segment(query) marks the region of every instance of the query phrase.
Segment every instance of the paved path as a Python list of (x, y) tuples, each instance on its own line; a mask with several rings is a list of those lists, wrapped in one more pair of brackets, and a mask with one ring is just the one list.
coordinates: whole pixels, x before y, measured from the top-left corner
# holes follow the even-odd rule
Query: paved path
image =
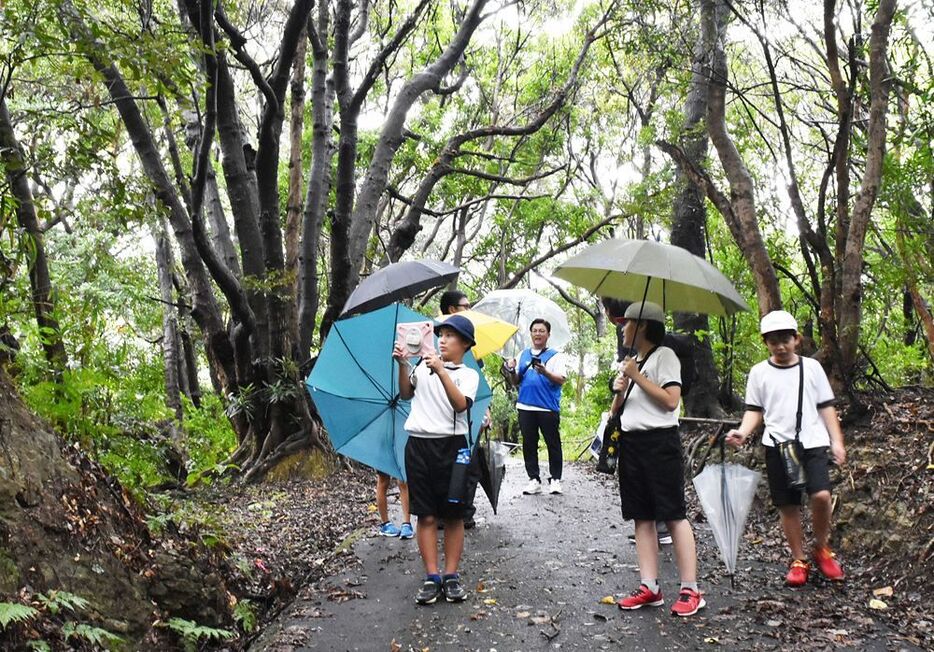
[[(679, 585), (668, 545), (661, 555), (661, 581), (667, 607), (625, 613), (599, 601), (605, 595), (619, 597), (639, 584), (634, 548), (627, 540), (633, 525), (622, 522), (614, 480), (598, 476), (581, 466), (569, 465), (565, 472), (565, 495), (522, 496), (521, 489), (526, 480), (520, 461), (510, 459), (498, 515), (494, 516), (480, 488), (477, 500), (480, 526), (468, 532), (461, 572), (471, 592), (466, 603), (417, 606), (413, 598), (424, 575), (415, 542), (366, 536), (353, 545), (359, 563), (329, 580), (330, 598), (323, 592), (299, 599), (252, 647), (256, 650), (481, 650), (485, 652), (525, 650), (700, 649), (721, 646), (737, 649), (780, 649), (788, 644), (787, 628), (796, 628), (795, 607), (807, 610), (818, 593), (776, 594), (763, 583), (780, 584), (781, 568), (759, 565), (761, 579), (752, 579), (754, 570), (747, 568), (747, 584), (755, 584), (756, 595), (749, 594), (750, 587), (730, 591), (728, 583), (720, 586), (711, 534), (700, 526), (697, 531), (701, 543), (702, 589), (707, 591), (708, 608), (689, 620), (671, 616), (668, 609)], [(867, 618), (863, 628), (879, 636), (855, 637), (853, 625), (826, 617), (816, 633), (809, 627), (806, 640), (821, 648), (903, 649), (880, 625)]]

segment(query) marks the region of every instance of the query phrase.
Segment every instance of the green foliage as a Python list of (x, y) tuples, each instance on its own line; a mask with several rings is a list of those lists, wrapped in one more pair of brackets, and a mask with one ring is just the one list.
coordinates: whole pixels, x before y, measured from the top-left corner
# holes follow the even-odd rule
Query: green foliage
[(89, 601), (81, 597), (68, 592), (51, 590), (48, 596), (40, 593), (34, 597), (51, 615), (56, 615), (63, 609), (73, 612), (79, 610), (83, 610), (90, 606)]
[(0, 602), (0, 629), (6, 629), (10, 623), (24, 623), (36, 617), (40, 612), (36, 609), (29, 606), (16, 603)]
[(233, 613), (233, 618), (239, 625), (244, 632), (251, 633), (257, 628), (257, 615), (255, 605), (249, 600), (244, 599), (238, 602), (234, 608)]
[(123, 641), (121, 637), (105, 629), (82, 623), (66, 622), (62, 628), (62, 633), (66, 640), (79, 639), (98, 647), (108, 649), (112, 649)]
[(208, 627), (189, 620), (175, 617), (168, 620), (167, 626), (182, 638), (187, 650), (193, 650), (197, 649), (198, 643), (202, 641), (222, 641), (234, 639), (236, 634), (230, 630)]
[(215, 394), (207, 394), (202, 397), (200, 408), (195, 408), (188, 399), (183, 399), (185, 429), (188, 435), (187, 448), (191, 483), (206, 472), (222, 474), (225, 468), (218, 466), (237, 446), (237, 438), (227, 418), (222, 400)]

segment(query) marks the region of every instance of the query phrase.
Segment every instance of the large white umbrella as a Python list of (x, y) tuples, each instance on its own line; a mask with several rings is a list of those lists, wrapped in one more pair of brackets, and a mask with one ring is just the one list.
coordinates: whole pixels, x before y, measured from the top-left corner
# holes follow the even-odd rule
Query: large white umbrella
[(586, 248), (557, 267), (553, 275), (599, 295), (634, 301), (651, 301), (661, 306), (665, 312), (692, 312), (725, 316), (750, 309), (728, 279), (710, 263), (680, 247), (648, 240), (607, 239)]
[(474, 311), (486, 314), (517, 326), (518, 330), (503, 348), (504, 357), (516, 357), (521, 350), (531, 346), (530, 325), (535, 318), (543, 318), (551, 324), (551, 332), (548, 342), (549, 348), (562, 349), (572, 338), (571, 330), (565, 312), (553, 301), (528, 289), (500, 289), (490, 293), (472, 307)]

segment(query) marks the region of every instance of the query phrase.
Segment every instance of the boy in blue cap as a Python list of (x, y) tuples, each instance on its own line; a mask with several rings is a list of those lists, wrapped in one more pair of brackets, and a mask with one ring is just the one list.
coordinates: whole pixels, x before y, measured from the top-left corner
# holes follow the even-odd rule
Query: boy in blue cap
[[(454, 315), (435, 327), (440, 353), (427, 355), (411, 368), (406, 352), (398, 345), (394, 346), (393, 357), (399, 364), (400, 399), (412, 400), (411, 410), (404, 426), (409, 435), (405, 453), (405, 466), (409, 489), (411, 513), (417, 516), (416, 538), (427, 576), (416, 597), (416, 602), (423, 605), (432, 604), (442, 596), (449, 602), (463, 602), (467, 594), (460, 580), (458, 569), (464, 542), (463, 503), (449, 502), (448, 495), (454, 462), (460, 449), (466, 448), (469, 426), (468, 413), (479, 386), (479, 373), (463, 363), (464, 354), (475, 344), (474, 328), (469, 319), (459, 315)], [(437, 544), (439, 519), (444, 521), (444, 573), (439, 565)]]

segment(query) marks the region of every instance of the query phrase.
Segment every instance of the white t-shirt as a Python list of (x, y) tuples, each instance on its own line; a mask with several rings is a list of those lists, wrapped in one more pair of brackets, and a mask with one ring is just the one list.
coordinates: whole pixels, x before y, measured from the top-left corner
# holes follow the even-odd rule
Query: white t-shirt
[[(438, 376), (434, 373), (422, 362), (415, 367), (410, 376), (414, 389), (410, 413), (403, 426), (410, 436), (425, 438), (441, 438), (457, 435), (467, 435), (468, 429), (467, 410), (456, 414), (448, 398), (443, 385)], [(479, 375), (477, 371), (463, 364), (457, 365), (445, 362), (445, 370), (463, 395), (472, 402), (475, 398), (479, 387)]]
[[(620, 422), (622, 431), (637, 431), (665, 428), (679, 425), (680, 401), (674, 410), (667, 410), (648, 395), (637, 383), (630, 392), (621, 416)], [(655, 384), (663, 388), (681, 384), (681, 363), (673, 350), (664, 346), (659, 346), (650, 355), (641, 370), (642, 374)]]
[[(544, 366), (546, 370), (562, 378), (566, 378), (566, 358), (564, 354), (559, 351), (545, 362)], [(548, 409), (538, 406), (517, 402), (516, 407), (522, 410), (548, 412)], [(533, 349), (529, 349), (533, 357), (541, 354), (544, 349)], [(539, 373), (531, 368), (525, 373)]]
[[(765, 427), (762, 443), (767, 446), (773, 446), (773, 438), (779, 442), (793, 440), (795, 436), (795, 429), (799, 382), (799, 366), (781, 367), (766, 359), (753, 366), (748, 375), (745, 401), (747, 410), (762, 411)], [(802, 420), (800, 440), (805, 449), (830, 446), (830, 437), (818, 410), (833, 404), (834, 395), (824, 370), (818, 361), (812, 358), (798, 356), (804, 366), (804, 383), (802, 405)]]

